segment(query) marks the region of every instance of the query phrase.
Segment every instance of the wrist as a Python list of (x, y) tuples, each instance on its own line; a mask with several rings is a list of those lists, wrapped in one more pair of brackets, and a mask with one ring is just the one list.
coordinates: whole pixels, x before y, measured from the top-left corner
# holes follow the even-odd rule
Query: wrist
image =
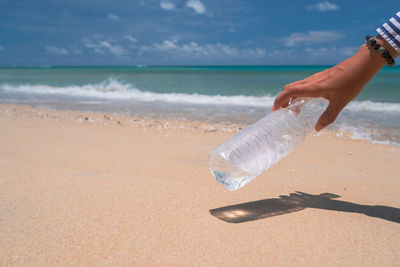
[(370, 47), (366, 44), (363, 44), (358, 51), (353, 57), (354, 63), (358, 65), (357, 67), (359, 68), (361, 72), (368, 76), (373, 76), (383, 68), (387, 63), (386, 61), (378, 51)]
[(361, 90), (377, 72), (383, 68), (387, 63), (380, 53), (374, 49), (369, 47), (364, 43), (359, 49), (356, 54), (336, 66), (339, 68), (337, 69), (342, 71), (343, 74), (350, 76), (353, 81), (356, 81), (355, 84), (359, 85)]

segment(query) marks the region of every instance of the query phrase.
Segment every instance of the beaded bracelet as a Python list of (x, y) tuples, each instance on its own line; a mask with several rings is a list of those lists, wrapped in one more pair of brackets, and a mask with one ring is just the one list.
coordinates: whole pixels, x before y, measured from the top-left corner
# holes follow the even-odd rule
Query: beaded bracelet
[(366, 36), (365, 40), (368, 46), (373, 48), (378, 51), (387, 62), (388, 66), (392, 67), (395, 65), (395, 61), (389, 53), (384, 47), (377, 43), (377, 42), (372, 36), (368, 35), (369, 36)]

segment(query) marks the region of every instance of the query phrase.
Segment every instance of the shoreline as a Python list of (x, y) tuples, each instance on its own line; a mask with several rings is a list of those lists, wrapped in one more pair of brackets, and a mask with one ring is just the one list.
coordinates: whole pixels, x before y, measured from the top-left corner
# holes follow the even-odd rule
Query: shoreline
[(210, 174), (207, 163), (210, 150), (234, 134), (242, 126), (216, 125), (186, 121), (145, 120), (115, 115), (83, 112), (43, 110), (18, 105), (0, 105), (0, 248), (0, 265), (213, 265), (319, 265), (328, 263), (334, 265), (396, 265), (400, 258), (400, 203), (400, 148), (375, 144), (328, 132), (308, 137), (297, 149), (244, 187), (232, 192), (219, 185)]
[[(57, 122), (61, 120), (71, 122), (78, 124), (86, 124), (113, 125), (134, 128), (142, 128), (146, 130), (150, 128), (161, 130), (171, 129), (188, 130), (194, 131), (198, 130), (204, 133), (210, 132), (231, 133), (236, 133), (250, 125), (243, 123), (217, 122), (216, 123), (203, 121), (184, 119), (185, 118), (177, 119), (149, 118), (138, 116), (134, 116), (117, 113), (112, 113), (96, 111), (83, 111), (63, 109), (41, 108), (34, 107), (30, 105), (16, 104), (10, 104), (0, 103), (0, 115), (13, 116), (18, 116), (22, 115), (33, 116), (43, 119), (49, 119)], [(342, 130), (325, 129), (321, 132), (314, 132), (308, 135), (313, 137), (324, 136), (333, 139), (337, 138), (347, 140), (364, 142), (376, 145), (383, 145), (393, 147), (399, 147), (387, 142), (383, 142), (359, 138), (354, 137), (353, 133)]]
[(245, 124), (231, 123), (233, 124), (223, 123), (215, 123), (182, 119), (161, 119), (137, 117), (115, 113), (100, 112), (92, 111), (81, 111), (61, 109), (47, 109), (33, 107), (29, 105), (24, 105), (6, 104), (0, 103), (0, 115), (13, 116), (34, 116), (41, 119), (55, 120), (56, 122), (63, 121), (72, 122), (78, 124), (82, 123), (104, 125), (116, 125), (125, 127), (146, 129), (147, 128), (168, 129), (193, 130), (199, 130), (203, 132), (236, 132), (247, 126)]

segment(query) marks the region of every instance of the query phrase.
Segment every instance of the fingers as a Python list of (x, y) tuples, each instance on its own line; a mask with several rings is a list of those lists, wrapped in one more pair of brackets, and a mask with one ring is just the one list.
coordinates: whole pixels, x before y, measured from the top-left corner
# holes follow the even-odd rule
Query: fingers
[(289, 104), (290, 98), (292, 97), (292, 93), (284, 90), (284, 91), (279, 94), (275, 99), (274, 104), (272, 108), (273, 112), (274, 111), (280, 108), (284, 108), (288, 106)]
[(301, 81), (286, 85), (283, 90), (275, 99), (272, 109), (274, 111), (280, 108), (284, 108), (288, 106), (291, 99), (294, 99), (298, 97), (323, 97), (318, 91), (314, 90), (310, 90), (309, 86)]
[(298, 88), (296, 84), (301, 84), (299, 83), (303, 81), (300, 81), (285, 85), (283, 90), (275, 99), (274, 104), (272, 110), (274, 111), (280, 108), (284, 108), (288, 106), (291, 99), (296, 97), (296, 88)]
[(320, 117), (318, 121), (315, 126), (315, 130), (318, 131), (322, 130), (324, 128), (335, 121), (335, 120), (343, 108), (344, 107), (340, 106), (333, 102), (330, 102), (327, 108), (324, 112)]

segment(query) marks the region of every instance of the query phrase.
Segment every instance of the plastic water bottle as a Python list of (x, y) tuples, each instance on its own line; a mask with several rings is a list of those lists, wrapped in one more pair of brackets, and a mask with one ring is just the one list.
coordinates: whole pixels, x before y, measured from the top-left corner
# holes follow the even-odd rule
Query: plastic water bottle
[(297, 98), (287, 107), (276, 111), (269, 114), (260, 120), (233, 136), (211, 151), (211, 155), (209, 163), (210, 170), (217, 182), (229, 190), (236, 190), (248, 183), (253, 179), (296, 148), (299, 144), (303, 142), (308, 133), (312, 132), (317, 121), (320, 116), (326, 108), (329, 102), (321, 98)]

